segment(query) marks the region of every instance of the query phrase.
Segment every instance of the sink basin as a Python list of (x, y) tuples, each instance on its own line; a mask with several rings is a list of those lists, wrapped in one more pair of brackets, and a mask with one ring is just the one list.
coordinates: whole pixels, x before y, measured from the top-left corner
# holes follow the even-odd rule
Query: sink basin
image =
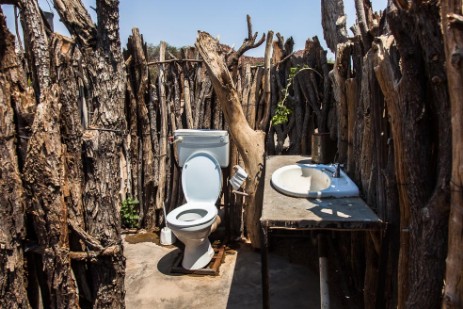
[(281, 167), (272, 174), (271, 182), (276, 190), (284, 194), (295, 197), (316, 198), (337, 197), (335, 198), (346, 197), (353, 197), (359, 195), (359, 189), (351, 179), (341, 169), (340, 177), (334, 178), (333, 175), (335, 167), (331, 165), (319, 164), (295, 164)]

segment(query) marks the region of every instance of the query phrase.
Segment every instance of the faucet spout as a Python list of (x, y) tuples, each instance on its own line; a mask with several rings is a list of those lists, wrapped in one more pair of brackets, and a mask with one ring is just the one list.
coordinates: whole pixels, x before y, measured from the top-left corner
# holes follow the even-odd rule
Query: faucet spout
[(338, 178), (340, 177), (340, 173), (341, 165), (339, 163), (335, 163), (334, 166), (335, 169), (333, 174), (332, 177), (334, 178)]

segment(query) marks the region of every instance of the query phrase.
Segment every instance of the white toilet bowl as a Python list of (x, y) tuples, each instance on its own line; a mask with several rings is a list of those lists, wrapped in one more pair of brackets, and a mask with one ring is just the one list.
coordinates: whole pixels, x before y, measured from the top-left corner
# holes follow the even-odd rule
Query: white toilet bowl
[[(190, 153), (182, 163), (182, 187), (187, 203), (173, 210), (168, 214), (166, 219), (167, 225), (178, 239), (185, 245), (184, 253), (182, 263), (183, 268), (191, 270), (200, 269), (206, 266), (215, 254), (208, 237), (212, 231), (212, 227), (216, 228), (216, 222), (218, 210), (215, 204), (221, 192), (222, 186), (222, 180), (221, 165), (215, 157), (215, 153), (204, 149), (204, 139), (199, 143), (193, 145), (199, 148), (193, 151), (192, 146), (184, 141), (179, 142), (179, 148), (183, 143)], [(218, 139), (222, 136), (213, 135), (213, 138)], [(224, 143), (220, 139), (219, 143)]]
[(182, 262), (182, 267), (191, 270), (204, 268), (209, 263), (214, 255), (214, 251), (208, 238), (209, 234), (212, 232), (211, 228), (216, 219), (218, 211), (214, 204), (188, 203), (175, 209), (167, 215), (167, 221), (168, 226), (179, 240), (185, 245), (184, 254)]

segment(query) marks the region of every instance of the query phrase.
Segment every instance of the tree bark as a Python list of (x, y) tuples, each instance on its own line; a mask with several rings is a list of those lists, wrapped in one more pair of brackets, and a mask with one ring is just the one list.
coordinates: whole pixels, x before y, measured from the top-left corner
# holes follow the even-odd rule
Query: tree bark
[(264, 66), (264, 75), (263, 79), (264, 83), (263, 85), (264, 95), (264, 107), (262, 115), (262, 119), (259, 120), (259, 124), (258, 129), (265, 131), (269, 122), (270, 117), (271, 105), (271, 72), (272, 66), (271, 59), (272, 49), (273, 35), (273, 31), (269, 31), (267, 34), (267, 38), (265, 51), (264, 58), (265, 63)]
[(93, 304), (94, 308), (124, 308), (124, 276), (125, 260), (123, 256), (120, 228), (120, 210), (122, 190), (120, 181), (121, 175), (121, 163), (123, 138), (126, 133), (126, 123), (124, 117), (125, 74), (120, 44), (119, 29), (119, 2), (115, 0), (97, 0), (98, 29), (92, 22), (86, 10), (78, 0), (55, 0), (55, 6), (62, 20), (82, 48), (83, 58), (87, 65), (87, 70), (91, 83), (93, 111), (89, 127), (83, 134), (84, 160), (86, 166), (83, 199), (87, 232), (99, 242), (103, 248), (115, 245), (120, 246), (121, 250), (115, 250), (114, 256), (100, 256), (97, 262), (89, 265), (93, 280), (92, 284), (94, 299)]
[[(160, 105), (161, 127), (160, 131), (159, 156), (159, 171), (158, 186), (156, 198), (156, 206), (159, 210), (165, 201), (166, 172), (167, 170), (166, 166), (167, 152), (167, 140), (168, 118), (166, 96), (165, 83), (166, 79), (165, 74), (164, 65), (161, 65), (159, 69), (159, 85)], [(159, 61), (165, 61), (166, 42), (161, 42), (160, 50)]]
[(25, 29), (25, 39), (28, 43), (29, 48), (32, 55), (31, 63), (33, 66), (34, 88), (37, 99), (42, 97), (43, 93), (42, 92), (49, 87), (51, 82), (50, 77), (50, 57), (48, 45), (49, 44), (45, 29), (45, 26), (41, 16), (41, 12), (39, 8), (37, 0), (18, 0), (21, 8), (21, 13), (23, 17)]
[(448, 249), (446, 263), (445, 286), (443, 304), (442, 308), (463, 308), (463, 195), (462, 191), (463, 185), (463, 145), (462, 141), (463, 131), (463, 94), (460, 87), (463, 83), (463, 53), (461, 49), (463, 45), (463, 34), (462, 29), (463, 21), (461, 1), (452, 0), (454, 1), (441, 1), (441, 8), (442, 30), (445, 44), (446, 66), (451, 107), (452, 147), (452, 168), (450, 184), (451, 197), (450, 206)]
[(349, 76), (350, 70), (349, 62), (352, 49), (351, 43), (343, 43), (338, 45), (337, 44), (336, 55), (336, 61), (333, 69), (330, 74), (333, 85), (333, 92), (336, 103), (336, 107), (338, 123), (337, 127), (338, 147), (338, 163), (347, 163), (348, 147), (349, 142), (348, 137), (349, 132), (348, 105), (346, 92), (347, 90), (346, 80)]
[(321, 7), (322, 25), (324, 37), (328, 47), (334, 54), (337, 50), (337, 46), (339, 43), (343, 43), (347, 41), (346, 17), (344, 13), (344, 7), (343, 0), (321, 0)]
[(399, 187), (399, 196), (401, 211), (401, 245), (399, 261), (399, 308), (410, 307), (438, 307), (441, 302), (441, 296), (444, 268), (449, 200), (448, 180), (450, 176), (450, 136), (448, 95), (445, 81), (444, 62), (442, 46), (442, 37), (435, 30), (438, 25), (437, 3), (421, 3), (412, 7), (411, 11), (404, 11), (396, 9), (389, 10), (388, 17), (392, 32), (397, 43), (397, 50), (400, 56), (400, 68), (390, 41), (384, 38), (378, 42), (378, 62), (376, 74), (385, 97), (390, 118), (395, 154), (396, 171)]
[(256, 201), (257, 191), (262, 176), (264, 164), (265, 140), (265, 133), (261, 131), (254, 131), (249, 125), (243, 112), (240, 100), (230, 73), (223, 58), (218, 54), (218, 41), (214, 39), (207, 33), (203, 32), (199, 32), (197, 38), (196, 45), (207, 67), (212, 83), (226, 120), (229, 126), (230, 133), (232, 140), (236, 143), (238, 150), (244, 161), (246, 170), (249, 175), (246, 184), (245, 190), (249, 195), (246, 199), (245, 225), (247, 230), (247, 234), (251, 242), (253, 247), (260, 248), (260, 227), (261, 203)]
[(68, 228), (67, 221), (67, 209), (64, 197), (64, 179), (65, 175), (64, 164), (64, 148), (61, 142), (61, 136), (59, 128), (61, 107), (58, 95), (59, 89), (57, 85), (53, 85), (49, 92), (43, 92), (44, 101), (39, 104), (34, 122), (32, 138), (29, 143), (28, 152), (24, 169), (24, 177), (28, 194), (31, 198), (31, 206), (34, 216), (34, 227), (40, 246), (44, 247), (42, 258), (50, 296), (50, 308), (79, 308), (79, 303), (76, 290), (76, 284), (72, 276), (69, 254)]
[(30, 308), (26, 290), (27, 284), (22, 244), (26, 237), (25, 220), (26, 198), (20, 174), (16, 146), (18, 135), (15, 128), (13, 104), (21, 104), (22, 100), (34, 101), (34, 99), (25, 95), (24, 83), (20, 63), (15, 54), (15, 43), (14, 36), (8, 31), (3, 13), (0, 7), (0, 61), (2, 69), (0, 71), (0, 214), (0, 308)]

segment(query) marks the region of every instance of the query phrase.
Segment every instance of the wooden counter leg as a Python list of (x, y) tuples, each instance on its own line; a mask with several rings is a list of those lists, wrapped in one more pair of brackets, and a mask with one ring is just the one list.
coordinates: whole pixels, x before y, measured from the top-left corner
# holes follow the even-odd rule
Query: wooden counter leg
[(261, 264), (262, 286), (262, 303), (264, 309), (270, 309), (269, 300), (269, 281), (268, 258), (268, 230), (266, 226), (261, 225), (262, 236), (261, 239)]

